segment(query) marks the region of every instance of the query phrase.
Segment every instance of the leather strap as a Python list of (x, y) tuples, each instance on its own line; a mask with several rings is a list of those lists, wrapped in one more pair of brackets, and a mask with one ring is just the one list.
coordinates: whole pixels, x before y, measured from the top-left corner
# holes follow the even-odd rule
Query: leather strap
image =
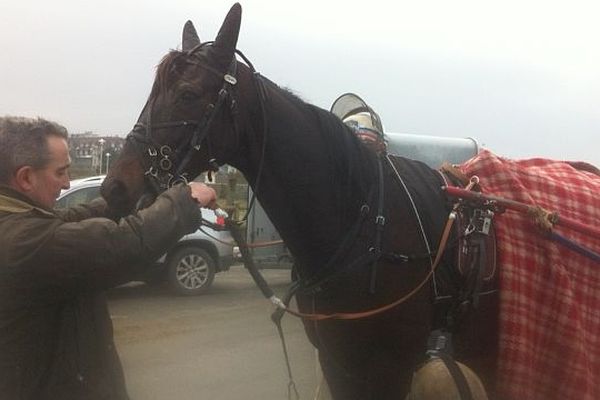
[(444, 363), (455, 383), (461, 400), (473, 400), (472, 392), (469, 386), (466, 378), (464, 374), (458, 365), (453, 358), (449, 355), (443, 352), (437, 352), (436, 357), (440, 358)]

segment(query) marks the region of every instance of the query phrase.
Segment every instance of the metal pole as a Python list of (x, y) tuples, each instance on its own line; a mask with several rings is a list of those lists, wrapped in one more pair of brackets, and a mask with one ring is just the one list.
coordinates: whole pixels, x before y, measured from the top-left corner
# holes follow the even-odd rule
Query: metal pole
[(103, 147), (105, 140), (102, 138), (101, 137), (98, 141), (100, 145), (100, 151), (99, 156), (100, 154), (99, 166), (98, 173), (101, 174), (102, 174), (103, 159)]
[(106, 155), (106, 174), (108, 174), (109, 165), (110, 161), (110, 158), (111, 154), (107, 152)]

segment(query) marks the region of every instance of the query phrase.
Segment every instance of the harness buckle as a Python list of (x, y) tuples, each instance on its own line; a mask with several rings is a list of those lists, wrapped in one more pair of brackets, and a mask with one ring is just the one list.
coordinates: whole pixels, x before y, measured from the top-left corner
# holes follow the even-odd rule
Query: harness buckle
[(474, 209), (469, 225), (467, 229), (470, 232), (465, 232), (468, 234), (473, 232), (477, 232), (485, 235), (489, 235), (492, 223), (492, 219), (494, 215), (494, 212), (490, 210), (478, 209)]
[(377, 215), (375, 219), (375, 224), (383, 227), (385, 224), (385, 217), (382, 215)]
[(363, 204), (360, 209), (360, 216), (363, 217), (367, 215), (369, 213), (370, 209), (369, 205), (367, 204)]
[(225, 74), (223, 77), (224, 81), (232, 85), (234, 85), (237, 83), (237, 79), (233, 76), (229, 74)]
[(153, 167), (155, 166), (151, 166), (145, 173), (145, 175), (149, 175), (155, 178), (157, 178), (158, 174), (157, 170)]

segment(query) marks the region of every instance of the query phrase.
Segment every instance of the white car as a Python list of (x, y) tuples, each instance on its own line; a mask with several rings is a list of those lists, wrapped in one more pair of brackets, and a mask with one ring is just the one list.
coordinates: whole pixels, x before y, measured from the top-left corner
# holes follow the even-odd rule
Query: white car
[[(227, 230), (215, 230), (204, 226), (197, 231), (181, 238), (179, 242), (156, 262), (140, 280), (150, 283), (168, 281), (171, 288), (180, 294), (193, 295), (205, 292), (211, 285), (217, 272), (225, 271), (229, 269), (233, 262), (233, 239)], [(66, 208), (81, 204), (87, 203), (100, 196), (100, 188), (105, 176), (95, 176), (71, 181), (70, 188), (61, 192), (56, 204), (55, 208)], [(200, 208), (204, 219), (214, 224), (223, 226), (224, 222), (221, 217), (217, 217), (213, 211)]]

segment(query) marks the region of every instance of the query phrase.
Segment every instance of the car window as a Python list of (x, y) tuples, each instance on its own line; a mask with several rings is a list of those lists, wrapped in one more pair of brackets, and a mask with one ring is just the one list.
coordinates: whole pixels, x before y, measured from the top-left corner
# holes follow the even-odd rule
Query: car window
[(95, 186), (93, 187), (88, 187), (73, 191), (57, 201), (56, 206), (58, 208), (66, 208), (75, 206), (81, 204), (85, 204), (99, 197), (100, 197), (100, 186)]

